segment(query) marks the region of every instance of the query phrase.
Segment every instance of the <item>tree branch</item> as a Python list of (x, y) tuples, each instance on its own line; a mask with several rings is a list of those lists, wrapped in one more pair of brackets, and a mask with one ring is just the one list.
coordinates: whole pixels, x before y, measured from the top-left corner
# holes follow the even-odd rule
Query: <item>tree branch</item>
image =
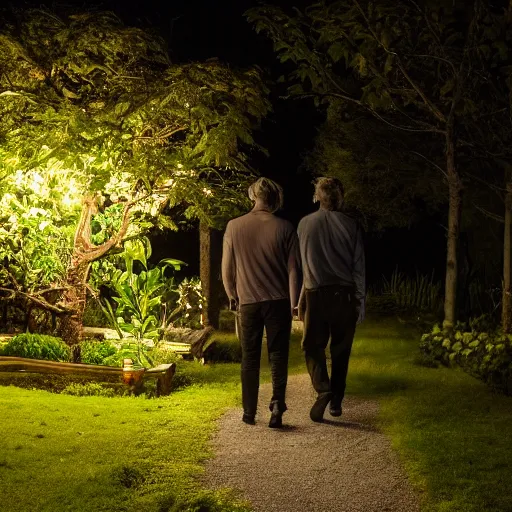
[(474, 203), (475, 208), (487, 217), (501, 223), (504, 223), (504, 218), (489, 211), (475, 204)]
[(379, 46), (387, 53), (395, 56), (397, 61), (397, 65), (405, 78), (417, 93), (434, 116), (441, 122), (445, 123), (446, 119), (444, 115), (428, 98), (421, 88), (410, 76), (404, 67), (398, 54), (388, 49), (381, 41), (371, 26), (370, 21), (366, 14), (357, 0), (353, 0), (354, 3), (363, 17), (373, 37)]
[(414, 151), (410, 151), (411, 154), (414, 154), (422, 158), (430, 164), (436, 168), (447, 178), (448, 178), (448, 176), (445, 170), (440, 167), (439, 165), (432, 161), (424, 155), (418, 152)]
[[(369, 106), (358, 100), (342, 94), (333, 92), (331, 93), (326, 93), (325, 96), (331, 96), (339, 98), (353, 103), (363, 108), (369, 112), (375, 117), (386, 124), (398, 130), (416, 133), (438, 133), (444, 135), (447, 133), (443, 130), (434, 127), (428, 128), (419, 129), (398, 125), (395, 124), (387, 120), (376, 111)], [(302, 95), (305, 96), (312, 96), (310, 95)]]
[(50, 311), (56, 314), (61, 315), (67, 313), (69, 310), (66, 308), (59, 307), (48, 302), (44, 299), (18, 290), (14, 290), (7, 288), (0, 287), (0, 292), (8, 293), (10, 295), (5, 297), (0, 297), (0, 300), (11, 300), (17, 297), (21, 297), (28, 300), (32, 302), (43, 309)]

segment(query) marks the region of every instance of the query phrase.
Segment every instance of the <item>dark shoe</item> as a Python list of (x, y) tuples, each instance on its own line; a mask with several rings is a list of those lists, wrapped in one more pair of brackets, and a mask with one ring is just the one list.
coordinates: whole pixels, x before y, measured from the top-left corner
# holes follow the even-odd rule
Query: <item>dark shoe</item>
[(249, 425), (255, 425), (255, 416), (246, 414), (244, 412), (242, 419), (243, 422)]
[(325, 410), (331, 399), (332, 393), (324, 393), (319, 395), (315, 403), (312, 407), (310, 411), (310, 417), (312, 421), (317, 422), (323, 422), (323, 417)]
[(336, 396), (333, 396), (330, 402), (329, 411), (330, 415), (334, 417), (338, 417), (342, 415), (342, 408), (341, 404), (343, 400)]
[(277, 402), (273, 402), (272, 404), (271, 415), (269, 423), (269, 427), (272, 428), (282, 428), (282, 416), (283, 412), (281, 411)]

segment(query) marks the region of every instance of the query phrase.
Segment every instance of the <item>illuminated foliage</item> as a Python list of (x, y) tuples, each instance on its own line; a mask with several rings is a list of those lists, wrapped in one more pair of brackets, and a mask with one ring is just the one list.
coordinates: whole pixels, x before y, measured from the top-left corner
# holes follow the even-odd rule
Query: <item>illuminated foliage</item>
[[(213, 223), (233, 214), (244, 202), (246, 184), (251, 175), (247, 154), (251, 147), (257, 148), (251, 134), (270, 107), (258, 69), (234, 70), (214, 60), (180, 65), (171, 62), (161, 39), (150, 32), (126, 26), (112, 13), (99, 12), (70, 15), (62, 18), (41, 9), (6, 13), (0, 24), (0, 171), (0, 229), (6, 240), (28, 240), (45, 253), (44, 259), (59, 261), (58, 269), (48, 270), (47, 281), (68, 288), (54, 312), (66, 318), (75, 318), (70, 339), (77, 339), (90, 264), (152, 225), (176, 229), (177, 219), (168, 214), (178, 204), (185, 216)], [(17, 220), (8, 211), (15, 205)], [(40, 249), (43, 238), (48, 248)], [(63, 282), (55, 281), (60, 273)]]

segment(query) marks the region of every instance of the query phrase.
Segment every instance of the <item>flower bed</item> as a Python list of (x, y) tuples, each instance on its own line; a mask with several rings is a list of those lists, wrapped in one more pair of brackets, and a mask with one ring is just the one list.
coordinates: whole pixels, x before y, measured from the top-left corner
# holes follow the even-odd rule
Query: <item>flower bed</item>
[(421, 340), (420, 349), (426, 356), (449, 366), (459, 366), (472, 375), (481, 379), (494, 388), (512, 396), (512, 335), (505, 335), (501, 333), (493, 333), (459, 330), (443, 331), (437, 325), (431, 333), (424, 334)]

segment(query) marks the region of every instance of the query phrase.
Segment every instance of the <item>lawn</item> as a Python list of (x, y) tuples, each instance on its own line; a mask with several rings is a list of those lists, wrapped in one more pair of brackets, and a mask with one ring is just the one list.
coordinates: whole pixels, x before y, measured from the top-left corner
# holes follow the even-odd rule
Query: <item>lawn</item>
[[(2, 415), (2, 426), (0, 440), (0, 508), (3, 512), (26, 511), (100, 511), (169, 510), (177, 497), (186, 502), (198, 493), (193, 477), (201, 471), (201, 463), (208, 454), (207, 443), (214, 427), (214, 421), (226, 408), (237, 402), (237, 390), (235, 385), (211, 385), (207, 387), (193, 386), (162, 399), (84, 397), (80, 398), (8, 387), (0, 389), (0, 407)], [(172, 510), (182, 510), (178, 505)]]
[(485, 384), (458, 370), (443, 368), (428, 368), (415, 364), (419, 334), (394, 322), (382, 320), (365, 323), (359, 330), (351, 362), (348, 393), (380, 398), (381, 404), (380, 422), (383, 429), (391, 438), (393, 445), (398, 451), (413, 482), (422, 494), (422, 511), (451, 512), (512, 512), (512, 398), (493, 393)]
[[(199, 503), (210, 504), (203, 512), (244, 510), (243, 504), (234, 504), (229, 495), (200, 491), (196, 478), (202, 472), (202, 463), (210, 454), (207, 442), (215, 428), (215, 421), (225, 409), (239, 404), (239, 364), (204, 365), (189, 363), (181, 368), (177, 378), (184, 384), (196, 383), (161, 399), (77, 397), (0, 386), (0, 508), (1, 512), (36, 511), (169, 511), (200, 510)], [(348, 394), (377, 398), (381, 403), (380, 425), (390, 437), (415, 485), (423, 495), (423, 511), (512, 512), (511, 470), (512, 446), (512, 398), (493, 394), (485, 385), (460, 371), (426, 368), (415, 364), (419, 336), (414, 331), (390, 320), (371, 320), (359, 328), (351, 363)], [(290, 373), (304, 372), (299, 336), (292, 338)], [(261, 376), (266, 382), (271, 378), (265, 363)], [(223, 335), (224, 342), (229, 343), (230, 335)]]

